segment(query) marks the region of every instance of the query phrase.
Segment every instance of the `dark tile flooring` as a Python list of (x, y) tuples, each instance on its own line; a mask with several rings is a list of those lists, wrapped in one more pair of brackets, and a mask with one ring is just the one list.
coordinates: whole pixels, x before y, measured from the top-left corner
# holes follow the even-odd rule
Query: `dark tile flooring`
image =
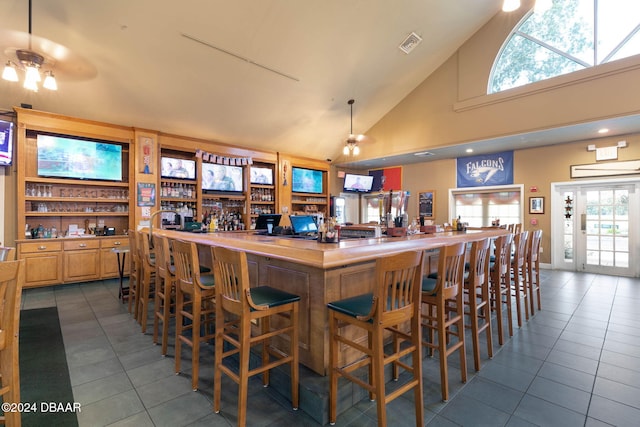
[[(466, 384), (460, 383), (455, 357), (450, 357), (452, 397), (447, 404), (440, 401), (437, 358), (424, 358), (425, 424), (431, 426), (606, 426), (638, 426), (640, 420), (640, 279), (543, 270), (543, 311), (538, 312), (500, 348), (495, 344), (494, 358), (490, 361), (483, 349), (481, 370), (476, 374), (469, 356), (469, 378)], [(117, 297), (117, 280), (110, 280), (24, 291), (23, 309), (58, 306), (75, 400), (83, 405), (78, 417), (80, 426), (231, 426), (236, 420), (236, 387), (234, 383), (224, 384), (225, 396), (220, 415), (212, 412), (213, 349), (209, 344), (202, 347), (199, 392), (191, 391), (189, 352), (182, 353), (184, 375), (174, 375), (173, 344), (166, 358), (160, 357), (160, 347), (152, 345), (151, 326), (144, 335)], [(313, 426), (319, 424), (302, 411), (292, 411), (289, 402), (271, 388), (263, 388), (257, 378), (250, 385), (247, 424), (251, 426)], [(337, 426), (375, 426), (375, 404), (364, 399), (338, 417)], [(395, 426), (414, 426), (412, 392), (388, 404), (389, 424)]]

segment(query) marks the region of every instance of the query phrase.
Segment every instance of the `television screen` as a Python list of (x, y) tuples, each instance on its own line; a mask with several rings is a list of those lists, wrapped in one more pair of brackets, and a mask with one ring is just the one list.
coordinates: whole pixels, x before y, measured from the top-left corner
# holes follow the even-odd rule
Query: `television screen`
[(250, 182), (253, 184), (258, 184), (273, 185), (273, 172), (271, 168), (267, 168), (251, 166), (250, 171)]
[(243, 192), (243, 168), (239, 166), (222, 165), (216, 164), (202, 163), (202, 189), (207, 190), (225, 192)]
[(361, 192), (367, 192), (371, 191), (372, 186), (373, 182), (373, 176), (352, 174), (347, 173), (345, 176), (344, 185), (344, 191)]
[(41, 134), (37, 134), (37, 170), (38, 176), (78, 179), (97, 180), (122, 181), (122, 145), (114, 143)]
[(185, 179), (196, 180), (196, 164), (194, 160), (190, 160), (170, 157), (161, 157), (161, 177), (166, 178)]
[(309, 215), (291, 215), (290, 220), (292, 228), (294, 234), (298, 234), (315, 233), (318, 231), (317, 225), (314, 220), (313, 216)]
[(323, 172), (319, 170), (313, 170), (296, 167), (292, 167), (292, 192), (323, 194)]
[(6, 121), (0, 120), (0, 166), (4, 166), (11, 165), (12, 161), (13, 147), (13, 122)]

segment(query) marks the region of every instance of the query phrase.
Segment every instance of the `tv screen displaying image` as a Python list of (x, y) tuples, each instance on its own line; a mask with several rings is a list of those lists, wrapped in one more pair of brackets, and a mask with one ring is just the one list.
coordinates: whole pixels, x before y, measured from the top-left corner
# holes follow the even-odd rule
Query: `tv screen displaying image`
[(250, 171), (250, 183), (255, 184), (273, 185), (273, 172), (271, 168), (267, 168), (251, 166)]
[(122, 145), (115, 143), (104, 142), (41, 134), (37, 134), (37, 170), (38, 176), (76, 179), (122, 181)]
[(196, 180), (196, 164), (194, 160), (190, 160), (170, 157), (161, 157), (161, 177), (166, 178), (185, 179)]
[(323, 194), (323, 172), (319, 170), (314, 170), (296, 167), (292, 167), (292, 191), (296, 192), (304, 193)]
[(13, 122), (6, 121), (0, 120), (0, 166), (7, 166), (12, 164), (13, 152)]
[(243, 168), (239, 166), (222, 165), (216, 164), (202, 163), (202, 189), (205, 190), (225, 192), (243, 192)]
[(359, 192), (367, 192), (371, 191), (372, 186), (373, 182), (373, 176), (352, 174), (345, 174), (344, 187), (344, 191)]

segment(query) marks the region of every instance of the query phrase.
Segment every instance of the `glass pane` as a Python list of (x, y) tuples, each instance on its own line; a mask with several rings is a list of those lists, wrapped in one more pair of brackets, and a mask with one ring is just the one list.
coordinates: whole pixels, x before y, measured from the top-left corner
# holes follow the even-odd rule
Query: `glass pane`
[(610, 237), (605, 236), (601, 237), (600, 242), (601, 250), (613, 251), (614, 250), (613, 241), (614, 243), (613, 237)]
[(592, 235), (596, 234), (595, 235), (599, 234), (600, 222), (598, 221), (587, 221), (587, 233)]
[(626, 237), (616, 237), (614, 242), (616, 251), (619, 252), (628, 252), (629, 250), (629, 239)]
[(629, 257), (628, 253), (622, 253), (616, 252), (615, 257), (615, 266), (617, 267), (628, 268), (629, 266)]
[(564, 259), (567, 260), (573, 260), (573, 236), (569, 235), (565, 235), (564, 238)]
[(586, 242), (587, 248), (587, 250), (596, 251), (600, 249), (600, 242), (599, 237), (595, 236), (587, 236)]
[(587, 251), (587, 258), (586, 260), (588, 265), (600, 265), (600, 258), (599, 260), (600, 252), (598, 251)]
[(598, 265), (607, 266), (613, 266), (614, 264), (614, 253), (609, 251), (601, 251), (600, 254), (600, 264)]
[[(640, 14), (640, 3), (636, 0), (608, 0), (604, 1), (599, 1), (597, 10), (598, 42), (597, 62), (600, 63), (636, 28)], [(631, 54), (638, 54), (637, 50)], [(625, 56), (621, 56), (615, 59), (619, 59)]]
[(613, 61), (629, 57), (638, 54), (640, 51), (640, 32), (637, 32), (634, 36), (623, 45), (620, 50), (617, 51), (615, 55), (611, 57), (609, 61)]

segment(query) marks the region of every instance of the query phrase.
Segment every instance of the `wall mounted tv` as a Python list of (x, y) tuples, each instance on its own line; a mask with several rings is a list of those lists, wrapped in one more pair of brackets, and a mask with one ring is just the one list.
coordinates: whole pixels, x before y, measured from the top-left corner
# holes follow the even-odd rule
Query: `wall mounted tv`
[(355, 192), (367, 192), (371, 191), (372, 186), (373, 182), (373, 176), (352, 174), (346, 173), (344, 180), (344, 191)]
[(117, 143), (43, 134), (38, 134), (36, 139), (37, 147), (37, 176), (48, 177), (93, 180), (122, 181), (123, 174), (122, 145)]
[(322, 194), (323, 192), (323, 172), (319, 170), (315, 170), (296, 167), (292, 167), (292, 192)]
[(271, 168), (266, 167), (262, 167), (250, 166), (250, 183), (255, 184), (273, 185), (273, 172)]
[(202, 189), (217, 192), (243, 192), (243, 168), (240, 166), (220, 165), (218, 164), (202, 163)]
[(8, 121), (0, 120), (0, 166), (7, 166), (12, 164), (13, 154), (13, 122)]
[(196, 164), (194, 160), (190, 160), (163, 156), (161, 159), (161, 177), (173, 179), (185, 179), (196, 180)]

